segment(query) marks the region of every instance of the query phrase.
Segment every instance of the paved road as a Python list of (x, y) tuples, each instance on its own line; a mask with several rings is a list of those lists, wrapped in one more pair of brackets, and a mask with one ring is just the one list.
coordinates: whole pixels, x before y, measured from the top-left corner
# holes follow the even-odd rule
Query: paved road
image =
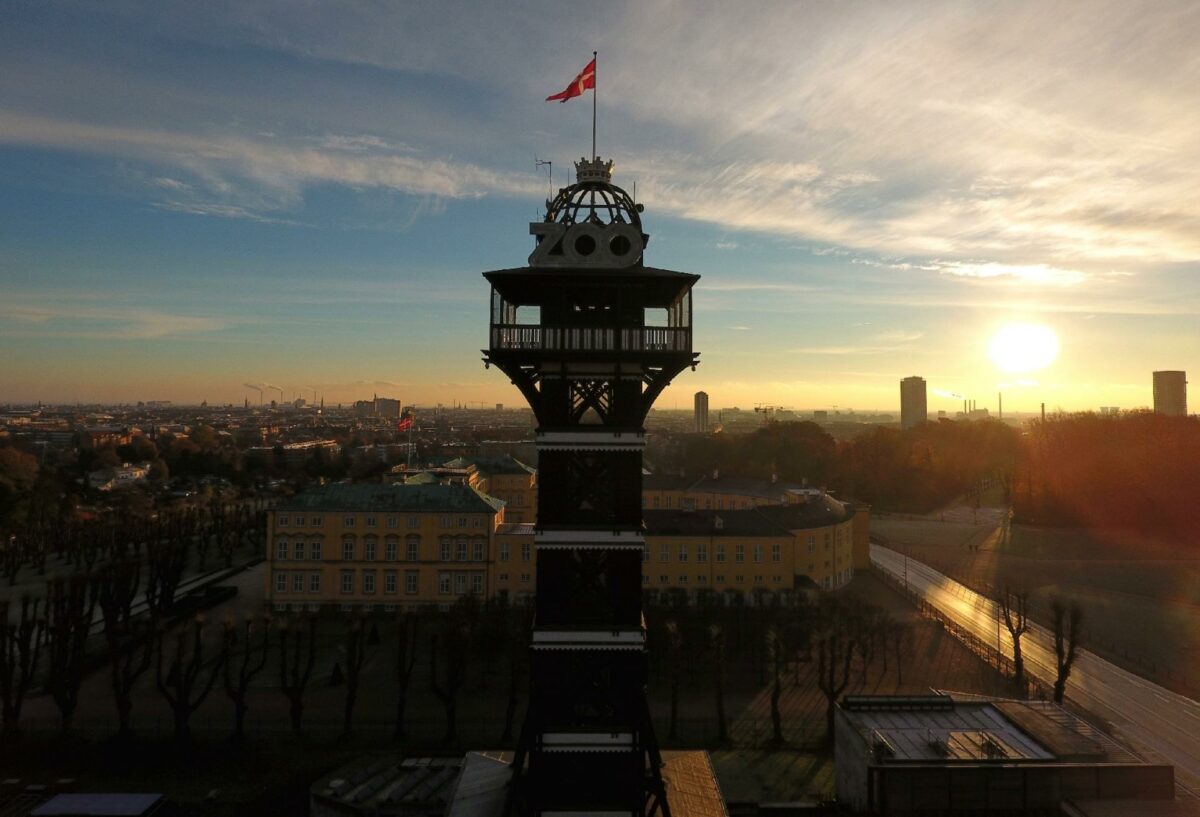
[[(1068, 683), (1067, 696), (1083, 707), (1109, 720), (1119, 732), (1160, 754), (1176, 767), (1176, 781), (1186, 791), (1200, 798), (1200, 704), (1131, 673), (1082, 649), (1078, 655)], [(999, 645), (1005, 655), (1012, 656), (1012, 641), (1006, 629), (998, 624), (998, 605), (919, 561), (908, 559), (901, 553), (872, 543), (871, 559), (878, 567), (904, 582), (907, 574), (907, 586), (986, 643)], [(1052, 632), (1032, 622), (1021, 642), (1027, 672), (1051, 686), (1057, 676)]]

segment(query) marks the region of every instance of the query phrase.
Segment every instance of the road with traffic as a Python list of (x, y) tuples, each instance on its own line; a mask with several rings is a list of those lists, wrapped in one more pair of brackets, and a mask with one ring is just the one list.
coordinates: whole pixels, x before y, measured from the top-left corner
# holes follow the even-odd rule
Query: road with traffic
[[(1107, 719), (1118, 733), (1150, 749), (1175, 766), (1177, 784), (1186, 792), (1200, 798), (1200, 704), (1125, 670), (1085, 650), (1080, 650), (1071, 671), (1066, 697), (1088, 711)], [(979, 594), (934, 569), (895, 550), (872, 543), (871, 561), (984, 643), (997, 645), (1002, 655), (1012, 657), (1012, 638), (1001, 622), (997, 602)], [(1057, 665), (1052, 631), (1031, 621), (1021, 643), (1027, 672), (1050, 687), (1055, 682)]]

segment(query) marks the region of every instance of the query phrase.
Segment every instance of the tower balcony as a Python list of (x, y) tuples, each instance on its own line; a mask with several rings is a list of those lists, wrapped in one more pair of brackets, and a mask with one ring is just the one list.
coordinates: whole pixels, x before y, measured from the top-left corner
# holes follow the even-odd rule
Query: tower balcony
[(491, 352), (523, 351), (540, 352), (593, 353), (647, 352), (690, 353), (693, 347), (690, 327), (635, 327), (631, 328), (527, 325), (526, 324), (491, 324), (489, 347)]

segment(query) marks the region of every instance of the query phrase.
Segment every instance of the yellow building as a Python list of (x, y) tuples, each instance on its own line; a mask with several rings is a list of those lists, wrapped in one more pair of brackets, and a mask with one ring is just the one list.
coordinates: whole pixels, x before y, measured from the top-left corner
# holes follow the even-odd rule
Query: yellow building
[(651, 510), (744, 510), (762, 506), (798, 504), (815, 495), (819, 495), (823, 492), (805, 485), (769, 480), (722, 476), (715, 470), (710, 474), (699, 478), (669, 475), (650, 474), (643, 476), (643, 509)]
[(401, 606), (448, 605), (462, 595), (493, 596), (489, 576), (495, 527), (505, 519), (503, 503), (468, 486), (449, 484), (346, 485), (337, 483), (310, 490), (278, 504), (268, 515), (267, 600), (278, 609), (360, 609), (364, 606), (386, 610)]
[[(462, 595), (522, 597), (532, 594), (536, 585), (535, 523), (536, 473), (525, 467), (485, 471), (474, 464), (455, 463), (450, 470), (463, 471), (459, 482), (438, 482), (432, 470), (399, 485), (326, 485), (281, 502), (269, 513), (267, 599), (278, 609), (380, 609), (451, 604)], [(642, 588), (665, 597), (684, 591), (692, 600), (707, 594), (726, 599), (737, 596), (752, 604), (760, 594), (838, 589), (868, 565), (869, 509), (840, 501), (819, 490), (772, 483), (728, 480), (721, 486), (739, 489), (722, 495), (710, 485), (670, 489), (651, 487), (661, 507), (647, 507)], [(663, 507), (666, 495), (685, 509)], [(507, 502), (481, 488), (505, 495)]]

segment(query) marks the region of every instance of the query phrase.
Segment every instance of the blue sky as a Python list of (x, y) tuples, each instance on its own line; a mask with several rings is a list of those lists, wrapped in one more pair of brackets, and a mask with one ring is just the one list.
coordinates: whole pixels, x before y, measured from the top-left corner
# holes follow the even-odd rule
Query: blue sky
[[(1200, 140), (1200, 7), (1184, 3), (630, 3), (626, 4), (183, 2), (54, 3), (17, 0), (0, 15), (0, 401), (242, 401), (249, 381), (338, 402), (381, 393), (421, 402), (519, 401), (516, 391), (478, 362), (488, 317), (482, 270), (522, 264), (547, 181), (533, 168), (533, 156), (554, 160), (555, 182), (590, 145), (590, 99), (545, 104), (599, 49), (599, 151), (617, 160), (617, 179), (646, 205), (649, 263), (699, 273), (696, 342), (703, 365), (679, 379), (659, 404), (685, 406), (701, 387), (716, 405), (895, 408), (900, 377), (918, 372), (931, 383), (931, 408), (956, 408), (958, 392), (990, 405), (1002, 387), (1009, 409), (1148, 405), (1153, 368), (1200, 369)], [(1048, 368), (1015, 376), (998, 371), (986, 352), (994, 331), (1011, 322), (1047, 325), (1059, 336), (1060, 354)]]

